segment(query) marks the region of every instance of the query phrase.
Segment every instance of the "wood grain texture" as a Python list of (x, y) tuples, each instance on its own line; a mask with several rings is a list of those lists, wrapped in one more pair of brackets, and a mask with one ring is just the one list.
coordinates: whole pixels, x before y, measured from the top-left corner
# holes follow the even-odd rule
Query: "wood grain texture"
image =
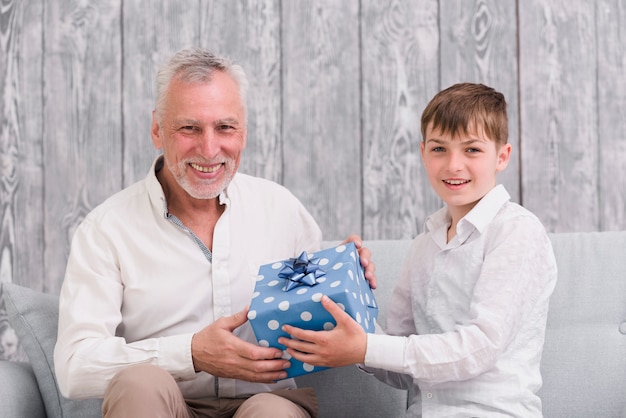
[(17, 69), (16, 50), (20, 48), (14, 43), (19, 37), (19, 32), (22, 28), (14, 22), (19, 19), (19, 5), (11, 3), (0, 9), (0, 36), (3, 58), (0, 62), (0, 88), (2, 88), (2, 99), (0, 103), (0, 114), (2, 118), (0, 125), (0, 174), (2, 178), (0, 185), (0, 282), (13, 282), (13, 270), (16, 239), (14, 206), (18, 184), (18, 168), (19, 164), (18, 149), (19, 124), (16, 105), (18, 90), (16, 77)]
[(247, 144), (242, 157), (239, 171), (279, 182), (282, 180), (281, 97), (280, 4), (279, 0), (236, 0), (210, 3), (210, 7), (204, 7), (201, 12), (201, 46), (209, 49), (220, 55), (228, 56), (235, 62), (242, 66), (248, 77), (249, 87), (247, 96), (248, 114), (247, 126), (248, 130)]
[(42, 207), (43, 194), (42, 133), (42, 112), (43, 104), (41, 90), (42, 82), (42, 38), (43, 4), (36, 2), (4, 2), (0, 12), (0, 46), (2, 58), (0, 64), (0, 282), (13, 282), (41, 290), (44, 284), (41, 279), (45, 270), (43, 259), (44, 253)]
[(49, 282), (45, 284), (46, 290), (55, 291), (59, 289), (64, 273), (69, 244), (75, 228), (93, 207), (121, 188), (121, 135), (121, 36), (120, 32), (121, 0), (75, 3), (56, 0), (46, 2), (44, 25), (44, 147), (45, 175), (44, 198), (45, 264)]
[(364, 185), (363, 196), (364, 206), (363, 235), (365, 239), (410, 238), (421, 232), (423, 222), (428, 215), (440, 207), (441, 203), (431, 188), (422, 166), (419, 145), (421, 140), (420, 123), (421, 113), (430, 98), (438, 91), (439, 65), (439, 32), (437, 18), (437, 1), (425, 0), (420, 2), (408, 1), (362, 1), (362, 62), (363, 86), (362, 101), (363, 111)]
[(326, 239), (340, 239), (351, 233), (361, 233), (361, 189), (362, 185), (361, 164), (360, 113), (359, 91), (360, 87), (359, 56), (358, 0), (341, 1), (325, 0), (321, 1), (290, 1), (282, 3), (283, 99), (283, 125), (284, 175), (283, 182), (304, 204), (318, 222)]
[(596, 32), (594, 3), (583, 0), (565, 0), (545, 1), (534, 0), (520, 3), (520, 67), (521, 101), (522, 199), (525, 206), (538, 215), (550, 231), (589, 231), (599, 229), (598, 151), (596, 71)]
[(198, 1), (172, 1), (164, 0), (151, 2), (151, 7), (146, 7), (146, 2), (139, 0), (124, 0), (123, 5), (123, 34), (122, 63), (123, 85), (123, 182), (125, 187), (145, 177), (154, 159), (161, 152), (154, 148), (150, 132), (152, 117), (156, 95), (156, 84), (155, 79), (158, 68), (173, 54), (183, 48), (198, 46), (200, 39), (200, 6)]
[(600, 230), (626, 230), (626, 53), (626, 8), (622, 0), (603, 0), (596, 2), (596, 17), (598, 38), (597, 42), (598, 72), (597, 78), (598, 90), (598, 126), (599, 160), (598, 184), (599, 188)]
[(519, 171), (520, 164), (518, 90), (517, 63), (517, 49), (516, 0), (441, 0), (441, 89), (460, 82), (469, 82), (482, 83), (492, 87), (504, 94), (507, 101), (509, 122), (509, 141), (513, 149), (510, 161), (506, 170), (499, 174), (498, 182), (504, 184), (511, 196), (513, 201), (520, 202)]
[(424, 218), (442, 204), (430, 189), (419, 156), (419, 117), (428, 100), (441, 88), (463, 79), (491, 84), (507, 95), (512, 143), (518, 155), (500, 178), (513, 196), (540, 217), (549, 231), (626, 230), (626, 64), (626, 9), (621, 0), (378, 0), (250, 0), (157, 0), (148, 4), (139, 0), (87, 2), (5, 0), (0, 12), (0, 279), (51, 292), (59, 290), (73, 229), (93, 207), (118, 190), (144, 177), (156, 153), (150, 138), (151, 111), (154, 105), (154, 79), (158, 66), (180, 48), (199, 45), (230, 56), (244, 67), (250, 80), (248, 140), (241, 171), (276, 180), (292, 190), (319, 221), (326, 239), (341, 239), (353, 231), (368, 239), (409, 238), (420, 232)]
[[(13, 282), (39, 290), (43, 289), (45, 273), (43, 262), (43, 223), (41, 219), (43, 171), (41, 158), (42, 152), (42, 106), (41, 89), (31, 89), (30, 85), (39, 86), (43, 84), (41, 71), (42, 47), (41, 35), (43, 14), (43, 5), (37, 2), (5, 1), (0, 8), (0, 282)], [(14, 334), (8, 322), (2, 293), (0, 289), (0, 327), (2, 331), (3, 349), (0, 349), (0, 360), (29, 361), (21, 344), (3, 346)]]

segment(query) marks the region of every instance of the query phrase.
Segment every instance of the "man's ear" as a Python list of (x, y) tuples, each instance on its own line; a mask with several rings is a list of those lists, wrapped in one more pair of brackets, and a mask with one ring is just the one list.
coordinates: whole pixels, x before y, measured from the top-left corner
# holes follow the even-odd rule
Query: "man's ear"
[(161, 128), (157, 118), (156, 111), (153, 110), (152, 115), (151, 135), (153, 144), (156, 149), (162, 149), (163, 145), (161, 134)]
[(498, 160), (496, 168), (497, 172), (504, 170), (507, 166), (509, 162), (512, 149), (510, 142), (501, 146), (498, 151), (498, 157), (497, 155)]

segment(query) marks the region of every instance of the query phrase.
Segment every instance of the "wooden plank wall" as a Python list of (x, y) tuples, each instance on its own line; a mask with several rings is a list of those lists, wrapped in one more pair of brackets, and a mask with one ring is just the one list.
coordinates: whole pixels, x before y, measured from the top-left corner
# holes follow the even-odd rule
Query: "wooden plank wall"
[(6, 0), (0, 9), (0, 278), (52, 293), (59, 291), (72, 232), (88, 211), (108, 196), (143, 177), (155, 155), (149, 134), (156, 68), (174, 51), (197, 44), (231, 56), (246, 69), (251, 82), (248, 147), (240, 170), (278, 181), (294, 191), (319, 221), (326, 239), (340, 239), (353, 231), (368, 239), (415, 237), (427, 215), (440, 207), (421, 166), (419, 117), (425, 104), (438, 90), (460, 81), (478, 81), (494, 86), (508, 97), (513, 160), (501, 179), (516, 200), (536, 213), (550, 231), (626, 230), (626, 31), (626, 9), (622, 0), (342, 0), (159, 1), (119, 0), (69, 2), (62, 0)]

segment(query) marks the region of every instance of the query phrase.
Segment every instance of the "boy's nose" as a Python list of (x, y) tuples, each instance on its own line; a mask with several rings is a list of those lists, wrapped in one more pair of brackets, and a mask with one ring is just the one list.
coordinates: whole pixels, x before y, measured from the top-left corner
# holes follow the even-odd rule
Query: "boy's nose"
[(461, 154), (456, 152), (451, 152), (449, 153), (448, 162), (448, 167), (449, 171), (453, 172), (460, 171), (464, 166), (463, 158)]

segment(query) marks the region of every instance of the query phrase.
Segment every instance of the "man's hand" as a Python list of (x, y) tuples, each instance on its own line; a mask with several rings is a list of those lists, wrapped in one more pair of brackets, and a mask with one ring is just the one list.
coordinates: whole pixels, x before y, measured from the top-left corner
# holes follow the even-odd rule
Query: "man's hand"
[(290, 363), (281, 358), (283, 354), (280, 349), (261, 347), (242, 340), (233, 334), (233, 331), (247, 321), (248, 308), (231, 316), (221, 318), (194, 335), (192, 339), (192, 353), (193, 363), (196, 371), (204, 371), (214, 376), (238, 379), (253, 382), (271, 383), (286, 378), (287, 374), (284, 369), (289, 367)]
[(371, 254), (370, 250), (362, 246), (362, 240), (359, 235), (354, 234), (350, 234), (341, 244), (346, 244), (353, 241), (355, 245), (359, 254), (360, 262), (364, 270), (365, 277), (369, 284), (372, 289), (376, 289), (375, 264), (371, 260)]
[(327, 367), (337, 367), (360, 363), (364, 363), (367, 344), (367, 335), (361, 326), (355, 321), (338, 305), (327, 296), (323, 296), (321, 302), (324, 307), (333, 317), (337, 324), (333, 330), (327, 331), (313, 331), (305, 330), (288, 325), (284, 325), (282, 329), (293, 337), (293, 339), (283, 337), (279, 338), (279, 343), (283, 344), (288, 347), (287, 351), (293, 358), (312, 365)]

